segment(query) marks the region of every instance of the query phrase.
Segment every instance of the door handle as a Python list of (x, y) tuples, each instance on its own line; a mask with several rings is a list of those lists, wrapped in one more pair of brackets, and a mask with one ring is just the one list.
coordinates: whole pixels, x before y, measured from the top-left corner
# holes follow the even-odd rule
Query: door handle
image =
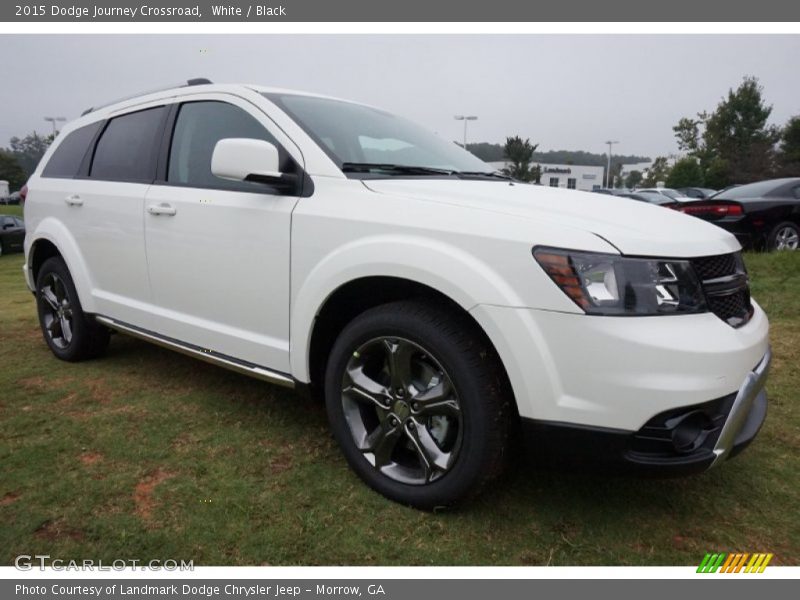
[(65, 203), (70, 206), (83, 206), (83, 201), (78, 194), (74, 194), (66, 197), (65, 199)]
[(161, 215), (168, 216), (172, 216), (176, 215), (177, 211), (174, 207), (166, 203), (162, 203), (160, 204), (152, 204), (147, 207), (147, 210), (149, 214), (157, 216)]

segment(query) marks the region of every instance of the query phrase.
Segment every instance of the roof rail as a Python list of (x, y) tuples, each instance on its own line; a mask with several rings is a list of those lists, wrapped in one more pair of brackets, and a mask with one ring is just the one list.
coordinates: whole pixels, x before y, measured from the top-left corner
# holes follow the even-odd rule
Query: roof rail
[(176, 88), (212, 84), (213, 82), (206, 78), (192, 78), (181, 84), (154, 89), (123, 97), (106, 103), (102, 105), (90, 107), (81, 113), (82, 117), (94, 111), (123, 101), (132, 99), (141, 96), (151, 94)]

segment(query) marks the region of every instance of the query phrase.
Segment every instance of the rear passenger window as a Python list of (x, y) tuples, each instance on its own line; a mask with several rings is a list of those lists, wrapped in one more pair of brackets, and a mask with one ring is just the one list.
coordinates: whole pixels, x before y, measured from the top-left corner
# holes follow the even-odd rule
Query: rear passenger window
[(56, 178), (72, 178), (77, 175), (83, 160), (90, 145), (103, 122), (99, 121), (75, 130), (66, 135), (56, 148), (53, 154), (43, 169), (42, 176)]
[(265, 193), (265, 186), (257, 183), (231, 181), (214, 176), (211, 172), (211, 159), (216, 144), (219, 140), (227, 138), (248, 138), (268, 141), (278, 147), (281, 172), (294, 172), (295, 168), (292, 160), (267, 130), (253, 117), (245, 111), (233, 105), (216, 101), (186, 103), (181, 106), (175, 125), (169, 160), (167, 181), (171, 183), (203, 188), (239, 190)]
[(97, 143), (90, 172), (91, 179), (140, 182), (153, 181), (164, 110), (164, 106), (128, 114), (112, 119), (106, 127)]

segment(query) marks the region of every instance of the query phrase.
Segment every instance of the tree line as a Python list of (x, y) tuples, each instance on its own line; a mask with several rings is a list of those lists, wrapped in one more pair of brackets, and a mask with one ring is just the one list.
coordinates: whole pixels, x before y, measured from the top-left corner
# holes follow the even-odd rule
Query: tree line
[[(607, 155), (603, 153), (594, 153), (578, 150), (560, 150), (538, 151), (534, 150), (531, 156), (531, 161), (549, 164), (568, 164), (592, 166), (607, 166)], [(478, 143), (468, 143), (467, 148), (472, 154), (486, 162), (496, 162), (508, 160), (507, 153), (507, 144), (496, 144), (484, 142)], [(633, 164), (650, 161), (651, 157), (634, 155), (614, 155), (612, 164)]]
[[(668, 187), (707, 187), (716, 189), (778, 177), (800, 176), (800, 115), (793, 116), (782, 126), (767, 123), (773, 109), (763, 98), (763, 89), (757, 78), (747, 75), (737, 89), (731, 89), (712, 112), (702, 111), (694, 118), (684, 117), (672, 128), (683, 156), (671, 164), (667, 156), (657, 156), (645, 174), (635, 170), (622, 177), (623, 165), (650, 161), (646, 156), (612, 156), (609, 178), (612, 186), (634, 188), (638, 186), (651, 187), (663, 182)], [(518, 136), (507, 137), (505, 145), (484, 143), (468, 144), (467, 149), (485, 161), (505, 161), (509, 163), (504, 172), (518, 179), (538, 183), (542, 174), (536, 162), (607, 166), (608, 155), (565, 151), (537, 152), (538, 145)]]
[(640, 178), (643, 185), (650, 186), (662, 181), (668, 187), (704, 187), (719, 189), (736, 184), (743, 184), (778, 177), (800, 176), (800, 115), (793, 116), (782, 126), (767, 123), (773, 109), (764, 99), (763, 88), (756, 77), (746, 76), (737, 89), (730, 89), (713, 111), (701, 111), (694, 117), (682, 117), (673, 128), (679, 150), (685, 155), (670, 166), (667, 157), (657, 157), (644, 179)]
[(0, 148), (0, 180), (8, 181), (10, 190), (18, 190), (22, 187), (33, 172), (47, 149), (54, 139), (53, 134), (44, 136), (34, 132), (22, 138), (12, 137), (8, 148)]
[(767, 123), (773, 109), (763, 99), (763, 89), (756, 77), (746, 77), (736, 90), (730, 89), (726, 98), (721, 101), (713, 112), (700, 111), (695, 118), (687, 117), (681, 119), (673, 128), (680, 150), (687, 155), (675, 163), (666, 177), (673, 182), (693, 181), (682, 185), (704, 185), (715, 189), (738, 183), (748, 183), (774, 177), (800, 175), (800, 115), (794, 116), (782, 127)]

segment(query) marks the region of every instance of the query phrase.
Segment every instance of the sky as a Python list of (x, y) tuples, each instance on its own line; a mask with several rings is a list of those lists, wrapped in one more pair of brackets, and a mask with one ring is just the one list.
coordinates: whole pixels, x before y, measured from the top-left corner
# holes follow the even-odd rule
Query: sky
[(44, 116), (75, 118), (89, 106), (201, 76), (220, 83), (252, 83), (321, 93), (368, 103), (408, 117), (447, 138), (461, 141), (464, 125), (453, 118), (457, 114), (477, 115), (479, 120), (469, 123), (468, 141), (503, 142), (506, 136), (519, 135), (539, 144), (539, 150), (561, 149), (606, 152), (605, 140), (619, 140), (613, 153), (658, 156), (677, 152), (672, 126), (682, 117), (713, 109), (731, 87), (736, 88), (746, 74), (759, 77), (767, 102), (773, 105), (772, 123), (781, 124), (800, 111), (800, 36), (784, 35), (375, 35), (277, 35), (273, 34), (201, 35), (0, 35), (0, 53), (4, 58), (0, 78), (0, 146), (6, 146), (11, 136), (23, 136), (33, 130), (48, 134), (53, 129)]

